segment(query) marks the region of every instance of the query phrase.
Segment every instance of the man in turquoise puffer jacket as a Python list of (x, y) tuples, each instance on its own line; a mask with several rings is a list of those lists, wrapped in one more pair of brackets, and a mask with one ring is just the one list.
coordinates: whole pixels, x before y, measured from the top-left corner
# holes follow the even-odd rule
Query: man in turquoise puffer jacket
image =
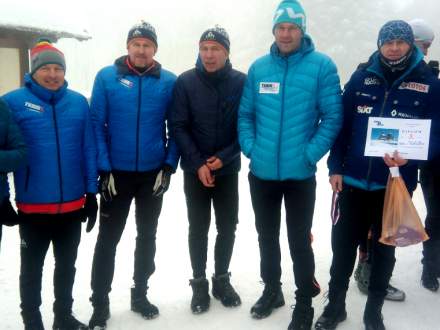
[(335, 64), (326, 55), (316, 52), (311, 38), (305, 32), (305, 13), (300, 4), (294, 0), (280, 2), (273, 20), (273, 31), (275, 39), (269, 54), (258, 59), (250, 67), (241, 102), (238, 122), (239, 140), (243, 153), (250, 158), (250, 169), (249, 178), (252, 201), (255, 214), (261, 257), (260, 273), (265, 285), (264, 293), (250, 311), (254, 318), (263, 318), (269, 315), (274, 308), (284, 305), (280, 280), (281, 276), (279, 239), (281, 206), (283, 196), (286, 209), (286, 219), (290, 251), (294, 264), (296, 290), (296, 303), (289, 329), (310, 329), (313, 318), (312, 297), (317, 295), (321, 289), (314, 279), (315, 266), (310, 236), (314, 209), (316, 183), (315, 178), (316, 164), (330, 149), (341, 127), (342, 115), (340, 83)]

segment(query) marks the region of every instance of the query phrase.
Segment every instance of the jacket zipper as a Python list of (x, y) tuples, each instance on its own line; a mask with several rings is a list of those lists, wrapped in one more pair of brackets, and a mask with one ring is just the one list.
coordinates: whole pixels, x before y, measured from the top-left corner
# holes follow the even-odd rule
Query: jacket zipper
[[(384, 116), (383, 115), (384, 110), (386, 105), (387, 100), (390, 92), (388, 90), (386, 91), (385, 92), (384, 99), (379, 116), (380, 117)], [(372, 166), (372, 161), (373, 161), (372, 157), (370, 157), (369, 162), (366, 179), (368, 187), (369, 185), (369, 178), (371, 174)]]
[(282, 87), (281, 85), (282, 91), (281, 107), (280, 128), (278, 140), (277, 162), (277, 177), (279, 181), (281, 179), (280, 174), (280, 156), (281, 150), (282, 136), (283, 126), (284, 110), (285, 87), (286, 79), (288, 71), (288, 60), (289, 59), (285, 58), (285, 62), (286, 62), (284, 73)]
[(140, 131), (139, 133), (140, 123), (140, 113), (141, 109), (142, 85), (142, 78), (140, 75), (139, 79), (138, 98), (137, 120), (136, 137), (136, 172), (138, 172), (139, 164), (138, 165), (139, 159), (139, 137)]
[(54, 126), (56, 141), (57, 154), (58, 170), (59, 180), (60, 198), (60, 202), (58, 205), (58, 212), (56, 213), (60, 213), (61, 209), (61, 205), (64, 201), (63, 190), (63, 185), (62, 174), (61, 161), (60, 148), (59, 135), (57, 121), (56, 113), (56, 109), (54, 103), (52, 99), (51, 103), (53, 115)]

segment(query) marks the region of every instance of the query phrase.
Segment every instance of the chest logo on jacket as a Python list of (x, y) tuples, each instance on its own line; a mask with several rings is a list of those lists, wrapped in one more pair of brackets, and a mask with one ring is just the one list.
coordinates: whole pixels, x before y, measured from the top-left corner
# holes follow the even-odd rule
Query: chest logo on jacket
[(131, 81), (124, 78), (120, 78), (119, 81), (122, 85), (128, 88), (132, 88), (133, 86), (133, 82), (131, 82)]
[(400, 86), (399, 85), (399, 89), (404, 89), (411, 90), (424, 93), (428, 93), (429, 91), (430, 85), (423, 84), (414, 82), (402, 82)]
[(362, 114), (371, 114), (371, 113), (373, 109), (373, 107), (364, 105), (359, 105), (357, 108), (357, 113)]
[(259, 91), (260, 94), (279, 94), (280, 87), (280, 83), (276, 82), (260, 82), (260, 86)]
[(375, 78), (374, 78), (369, 77), (364, 80), (364, 85), (368, 86), (373, 85), (380, 85), (380, 83), (379, 79)]
[(30, 102), (25, 102), (24, 107), (25, 105), (26, 109), (32, 111), (41, 113), (44, 112), (44, 108), (42, 106), (34, 104)]

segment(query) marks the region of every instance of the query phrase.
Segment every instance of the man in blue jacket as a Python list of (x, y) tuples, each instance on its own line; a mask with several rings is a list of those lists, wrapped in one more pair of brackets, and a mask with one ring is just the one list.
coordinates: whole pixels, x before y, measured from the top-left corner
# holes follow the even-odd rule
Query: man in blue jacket
[(9, 197), (9, 188), (7, 178), (7, 173), (15, 170), (24, 165), (26, 160), (27, 150), (24, 140), (18, 127), (10, 114), (9, 108), (4, 102), (0, 100), (0, 220), (0, 241), (1, 243), (2, 231), (2, 225), (13, 225), (17, 223), (17, 215), (10, 202)]
[(321, 291), (314, 278), (315, 265), (311, 242), (311, 229), (314, 210), (316, 183), (315, 179), (316, 163), (327, 153), (334, 141), (342, 124), (341, 91), (336, 67), (329, 57), (316, 51), (310, 36), (305, 33), (306, 26), (304, 10), (296, 0), (281, 2), (275, 13), (273, 24), (274, 41), (269, 54), (258, 59), (250, 67), (240, 106), (238, 124), (239, 140), (243, 153), (250, 158), (249, 182), (259, 242), (261, 259), (260, 270), (265, 286), (262, 296), (251, 309), (251, 314), (256, 318), (267, 317), (274, 308), (284, 305), (281, 283), (280, 251), (279, 238), (282, 199), (285, 203), (288, 238), (296, 285), (296, 303), (289, 329), (310, 329), (313, 318), (312, 298)]
[[(380, 30), (377, 43), (379, 49), (370, 58), (369, 63), (355, 71), (345, 88), (343, 97), (344, 113), (343, 127), (331, 151), (328, 161), (332, 190), (339, 195), (335, 206), (339, 211), (339, 217), (335, 218), (332, 230), (332, 243), (333, 257), (330, 273), (328, 303), (315, 325), (315, 329), (335, 329), (339, 323), (346, 319), (345, 298), (356, 257), (356, 250), (360, 242), (365, 239), (370, 228), (372, 232), (372, 243), (371, 250), (372, 258), (367, 300), (363, 318), (367, 330), (381, 330), (385, 329), (381, 313), (389, 282), (395, 264), (394, 247), (380, 243), (381, 227), (385, 190), (389, 171), (388, 167), (400, 165), (400, 172), (410, 193), (417, 187), (417, 162), (409, 162), (398, 155), (384, 155), (384, 159), (364, 156), (367, 131), (369, 117), (408, 118), (437, 118), (440, 90), (439, 82), (423, 60), (423, 54), (414, 44), (414, 37), (410, 25), (403, 21), (398, 20), (386, 23)], [(438, 147), (438, 119), (432, 120), (430, 148), (431, 158)]]
[(149, 23), (143, 22), (130, 28), (127, 39), (127, 48), (128, 54), (117, 59), (113, 65), (104, 68), (98, 72), (94, 84), (91, 101), (92, 118), (97, 140), (101, 195), (100, 224), (93, 262), (91, 284), (93, 292), (91, 299), (94, 311), (89, 324), (90, 328), (106, 328), (106, 320), (110, 317), (109, 306), (109, 294), (114, 273), (116, 248), (124, 229), (132, 200), (137, 204), (135, 213), (137, 232), (133, 278), (134, 286), (131, 290), (131, 309), (146, 319), (155, 318), (159, 312), (156, 306), (150, 303), (146, 296), (148, 280), (155, 270), (154, 258), (156, 247), (156, 232), (162, 205), (162, 195), (167, 190), (171, 175), (177, 166), (178, 158), (177, 148), (173, 142), (167, 138), (166, 127), (167, 114), (176, 77), (154, 60), (158, 45), (155, 30)]
[(230, 43), (228, 33), (223, 29), (217, 26), (205, 31), (200, 38), (199, 47), (199, 56), (195, 68), (181, 74), (176, 83), (172, 113), (172, 130), (182, 156), (181, 166), (184, 172), (184, 188), (188, 210), (189, 230), (189, 246), (193, 276), (190, 281), (193, 291), (191, 307), (193, 313), (200, 313), (208, 310), (210, 300), (209, 293), (209, 283), (206, 277), (206, 269), (208, 234), (211, 217), (211, 201), (215, 209), (217, 233), (214, 256), (215, 262), (215, 272), (212, 278), (212, 295), (229, 308), (242, 304), (240, 298), (230, 283), (229, 266), (233, 250), (236, 226), (238, 221), (238, 173), (240, 169), (240, 151), (236, 130), (238, 108), (246, 75), (233, 69), (229, 59)]
[(44, 260), (51, 242), (55, 259), (54, 282), (54, 299), (53, 310), (55, 315), (53, 329), (87, 329), (87, 326), (78, 321), (72, 314), (72, 291), (75, 275), (75, 264), (81, 233), (81, 221), (88, 217), (91, 225), (95, 221), (98, 206), (95, 195), (97, 191), (96, 149), (92, 125), (89, 114), (89, 107), (85, 97), (67, 88), (67, 83), (64, 78), (66, 67), (64, 55), (47, 41), (41, 41), (31, 51), (31, 73), (25, 76), (25, 86), (4, 96), (23, 135), (28, 149), (28, 164), (14, 172), (16, 202), (20, 218), (21, 257), (20, 286), (21, 307), (25, 330), (44, 330), (39, 307), (41, 303), (41, 285)]

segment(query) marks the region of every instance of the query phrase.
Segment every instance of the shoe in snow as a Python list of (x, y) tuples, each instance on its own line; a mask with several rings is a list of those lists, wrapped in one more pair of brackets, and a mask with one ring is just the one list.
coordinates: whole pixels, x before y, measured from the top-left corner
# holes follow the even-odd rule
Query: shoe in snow
[(215, 276), (215, 274), (212, 278), (212, 294), (216, 299), (220, 300), (222, 304), (226, 307), (235, 307), (241, 305), (241, 300), (239, 296), (232, 286), (230, 282), (230, 273), (226, 273), (226, 274)]
[(88, 326), (84, 324), (79, 321), (70, 313), (69, 314), (61, 315), (55, 315), (53, 326), (53, 330), (89, 330)]
[(193, 314), (200, 314), (209, 310), (210, 305), (209, 286), (209, 281), (204, 277), (199, 278), (190, 280), (190, 286), (192, 287), (193, 295), (191, 301), (191, 309)]
[(251, 312), (252, 317), (258, 319), (262, 319), (267, 317), (271, 314), (274, 309), (285, 305), (284, 297), (281, 288), (281, 284), (274, 285), (266, 284), (265, 285), (262, 295), (252, 307), (250, 312)]
[(292, 315), (292, 320), (288, 327), (288, 330), (310, 330), (312, 326), (314, 314), (314, 310), (310, 305), (300, 304), (302, 303), (297, 303), (294, 308)]
[(151, 319), (155, 318), (159, 315), (159, 311), (157, 307), (150, 303), (146, 295), (146, 292), (148, 288), (144, 289), (139, 289), (134, 286), (131, 290), (131, 310), (136, 313), (140, 314), (144, 319)]

